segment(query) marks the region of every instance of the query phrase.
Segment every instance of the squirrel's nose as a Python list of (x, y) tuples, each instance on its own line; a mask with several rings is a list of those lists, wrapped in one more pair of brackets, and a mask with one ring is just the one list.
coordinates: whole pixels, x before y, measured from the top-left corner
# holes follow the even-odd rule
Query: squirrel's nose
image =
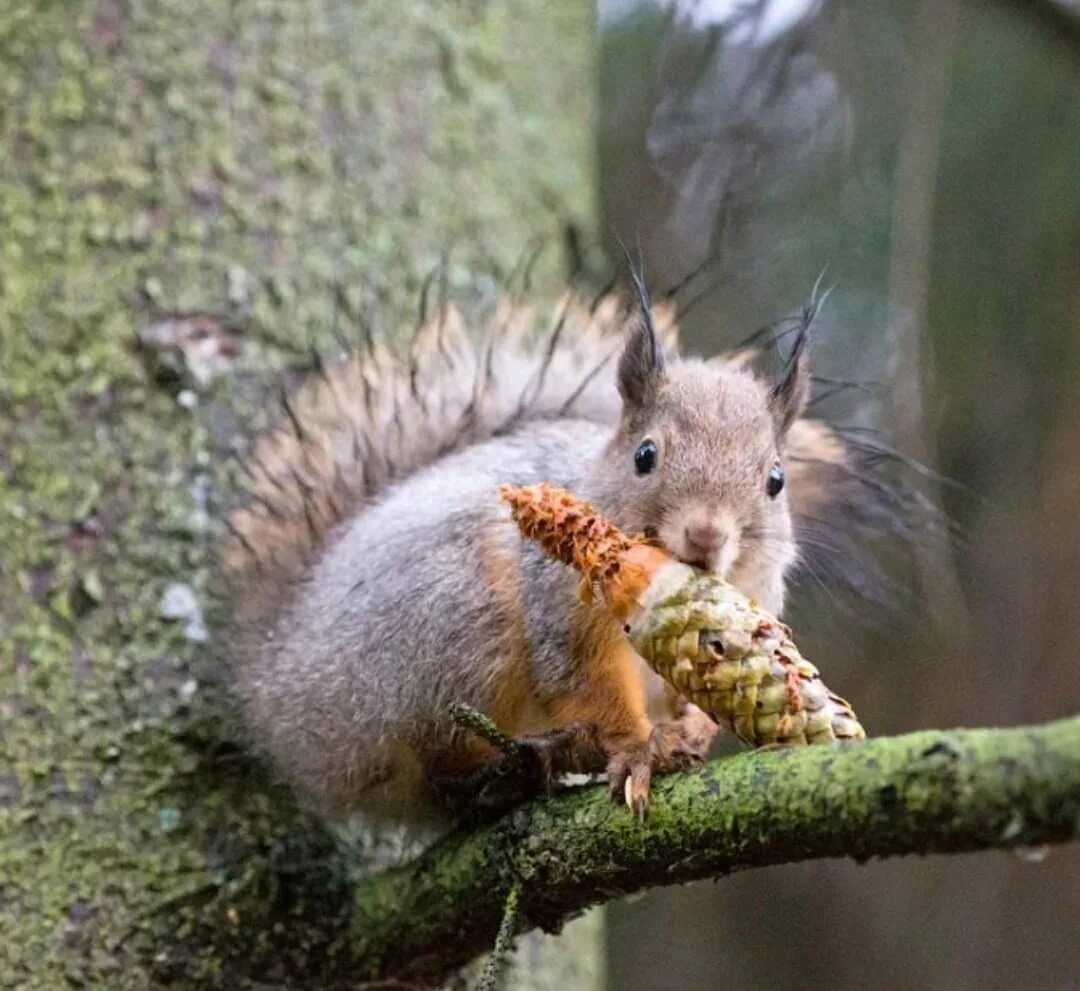
[(695, 549), (701, 551), (703, 557), (712, 556), (722, 549), (727, 539), (727, 534), (714, 521), (687, 523), (684, 533), (687, 542)]

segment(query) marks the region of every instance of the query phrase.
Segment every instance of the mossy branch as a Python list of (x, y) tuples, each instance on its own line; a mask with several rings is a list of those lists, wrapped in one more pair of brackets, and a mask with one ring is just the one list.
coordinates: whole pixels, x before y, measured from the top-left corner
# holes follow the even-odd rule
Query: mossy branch
[(622, 807), (611, 803), (604, 788), (585, 788), (525, 806), (498, 822), (471, 833), (451, 836), (412, 862), (363, 883), (356, 891), (352, 932), (355, 971), (358, 980), (394, 977), (422, 980), (438, 979), (493, 944), (508, 894), (520, 885), (518, 931), (536, 927), (552, 930), (587, 907), (645, 888), (719, 876), (748, 868), (827, 857), (867, 858), (1033, 846), (1069, 841), (1080, 833), (1080, 717), (1029, 728), (918, 733), (857, 744), (753, 752), (713, 762), (696, 771), (664, 778), (657, 782), (649, 821), (641, 825)]

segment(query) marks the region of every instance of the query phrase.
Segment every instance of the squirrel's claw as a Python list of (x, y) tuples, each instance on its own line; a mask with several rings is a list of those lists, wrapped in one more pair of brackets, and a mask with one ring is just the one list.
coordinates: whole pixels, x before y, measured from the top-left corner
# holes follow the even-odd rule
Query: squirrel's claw
[(648, 814), (652, 767), (649, 740), (616, 752), (608, 761), (607, 774), (612, 801), (625, 803), (639, 821), (644, 821)]
[(685, 770), (701, 764), (706, 758), (709, 746), (716, 732), (716, 727), (701, 710), (691, 706), (684, 716), (676, 720), (655, 725), (647, 741), (632, 745), (613, 754), (608, 763), (607, 773), (612, 799), (617, 802), (624, 802), (641, 822), (648, 816), (651, 780), (654, 774)]

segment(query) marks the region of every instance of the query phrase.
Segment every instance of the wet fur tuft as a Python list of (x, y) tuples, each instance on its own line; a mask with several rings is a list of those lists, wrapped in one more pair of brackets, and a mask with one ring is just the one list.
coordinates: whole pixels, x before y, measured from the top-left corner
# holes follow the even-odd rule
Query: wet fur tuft
[[(936, 544), (948, 535), (949, 525), (938, 506), (923, 492), (923, 480), (949, 483), (925, 466), (890, 446), (879, 432), (866, 428), (845, 428), (813, 416), (819, 404), (845, 389), (871, 390), (865, 384), (835, 379), (811, 379), (815, 386), (804, 415), (794, 422), (788, 434), (786, 455), (789, 492), (798, 556), (791, 580), (795, 586), (811, 584), (838, 591), (863, 603), (872, 602), (887, 609), (896, 605), (899, 591), (889, 576), (877, 545), (884, 538), (897, 538), (909, 544)], [(744, 365), (755, 361), (765, 348), (778, 348), (792, 336), (781, 385), (789, 381), (805, 356), (812, 328), (831, 291), (815, 285), (811, 300), (800, 312), (750, 334), (731, 355)]]

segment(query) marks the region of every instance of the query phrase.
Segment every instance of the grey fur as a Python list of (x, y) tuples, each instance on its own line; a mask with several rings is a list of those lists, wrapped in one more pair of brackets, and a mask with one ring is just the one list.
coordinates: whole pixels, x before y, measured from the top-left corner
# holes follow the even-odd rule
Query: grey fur
[(580, 476), (566, 466), (595, 457), (603, 441), (593, 422), (568, 420), (527, 425), (517, 432), (446, 457), (399, 484), (343, 526), (296, 588), (293, 599), (268, 631), (256, 661), (240, 672), (240, 687), (252, 725), (258, 727), (271, 754), (327, 813), (357, 806), (398, 817), (419, 809), (420, 779), (429, 753), (451, 749), (456, 732), (447, 715), (450, 702), (460, 701), (489, 712), (501, 658), (509, 656), (513, 617), (498, 601), (485, 574), (485, 555), (495, 550), (527, 558), (522, 602), (540, 681), (561, 688), (574, 673), (567, 669), (566, 617), (577, 587), (571, 573), (524, 548), (496, 495), (501, 482), (524, 483), (543, 478), (579, 486)]

